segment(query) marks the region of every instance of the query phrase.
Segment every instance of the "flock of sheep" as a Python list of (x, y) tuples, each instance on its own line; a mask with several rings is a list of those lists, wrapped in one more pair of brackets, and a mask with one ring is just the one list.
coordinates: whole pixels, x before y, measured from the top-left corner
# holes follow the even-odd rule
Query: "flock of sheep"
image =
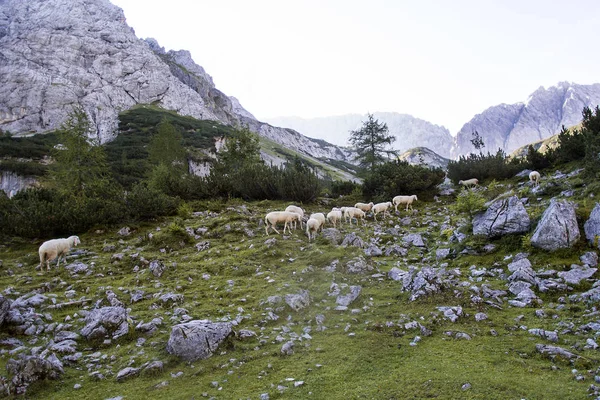
[[(314, 213), (310, 215), (306, 223), (306, 233), (310, 241), (316, 237), (316, 233), (328, 222), (335, 227), (343, 221), (351, 223), (355, 218), (357, 225), (359, 220), (365, 221), (366, 213), (372, 212), (374, 220), (377, 221), (377, 215), (382, 214), (384, 218), (386, 214), (393, 205), (398, 212), (398, 205), (406, 205), (406, 210), (412, 207), (413, 201), (418, 200), (417, 195), (397, 196), (393, 198), (392, 202), (372, 203), (357, 203), (352, 207), (334, 207), (326, 216), (322, 213)], [(297, 228), (298, 221), (302, 230), (303, 226), (304, 210), (298, 206), (290, 205), (283, 211), (277, 211), (269, 212), (265, 217), (265, 231), (268, 236), (270, 228), (277, 233), (281, 233), (276, 228), (277, 224), (284, 224), (283, 232), (285, 235), (286, 228), (291, 235), (291, 227)]]
[[(384, 217), (390, 208), (394, 206), (397, 213), (399, 205), (406, 205), (406, 211), (411, 208), (414, 201), (418, 200), (416, 195), (408, 196), (395, 196), (391, 202), (373, 203), (357, 203), (352, 207), (334, 207), (326, 216), (322, 213), (312, 213), (306, 223), (306, 231), (309, 241), (315, 238), (318, 231), (322, 230), (326, 221), (336, 227), (338, 222), (342, 224), (342, 219), (351, 224), (353, 219), (361, 220), (365, 223), (366, 212), (372, 211), (375, 222), (378, 214), (382, 213)], [(57, 257), (57, 268), (62, 257), (64, 261), (66, 255), (71, 249), (81, 243), (78, 236), (70, 236), (69, 238), (55, 239), (44, 242), (39, 249), (40, 262), (39, 267), (43, 272), (43, 265), (46, 264), (46, 270), (50, 269), (49, 263)], [(283, 234), (287, 230), (291, 235), (291, 226), (297, 227), (297, 222), (301, 222), (299, 227), (303, 228), (304, 209), (290, 204), (284, 211), (276, 211), (268, 213), (265, 217), (265, 233), (269, 235), (269, 227), (278, 234), (280, 233), (276, 228), (276, 224), (284, 224)], [(530, 182), (534, 187), (539, 185), (541, 177), (540, 172), (532, 171), (529, 175)], [(478, 185), (478, 179), (474, 178), (466, 180), (460, 180), (459, 184), (467, 188)]]

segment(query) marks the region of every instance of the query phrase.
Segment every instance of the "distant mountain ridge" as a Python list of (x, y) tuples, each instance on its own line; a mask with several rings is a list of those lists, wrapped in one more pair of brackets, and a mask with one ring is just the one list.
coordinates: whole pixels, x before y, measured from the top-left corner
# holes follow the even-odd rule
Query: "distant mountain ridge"
[[(409, 115), (390, 112), (374, 112), (374, 117), (387, 124), (390, 134), (397, 138), (392, 147), (400, 152), (416, 147), (426, 147), (443, 156), (450, 157), (454, 139), (446, 128)], [(366, 114), (345, 114), (345, 115), (308, 119), (297, 117), (266, 118), (267, 122), (275, 125), (289, 127), (309, 137), (318, 138), (340, 145), (345, 145), (350, 135), (350, 131), (360, 129), (362, 121), (366, 120)]]

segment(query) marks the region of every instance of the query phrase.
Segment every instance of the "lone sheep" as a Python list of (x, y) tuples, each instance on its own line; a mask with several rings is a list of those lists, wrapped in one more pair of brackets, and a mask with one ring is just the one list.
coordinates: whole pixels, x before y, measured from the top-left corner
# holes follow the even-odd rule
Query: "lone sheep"
[(537, 171), (532, 171), (531, 173), (530, 171), (529, 177), (530, 181), (534, 187), (535, 187), (539, 186), (539, 182), (541, 177), (540, 173)]
[(371, 210), (374, 205), (374, 203), (373, 202), (367, 203), (359, 203), (361, 202), (354, 204), (354, 207), (360, 209), (366, 213), (367, 212), (371, 211)]
[(269, 234), (268, 230), (270, 226), (277, 234), (281, 233), (274, 227), (279, 223), (284, 223), (284, 228), (283, 233), (285, 234), (286, 227), (291, 235), (291, 229), (288, 225), (292, 225), (292, 222), (298, 221), (302, 221), (302, 217), (297, 213), (282, 211), (275, 211), (268, 213), (265, 217), (265, 231), (267, 235)]
[(44, 242), (39, 248), (40, 263), (39, 266), (43, 272), (43, 264), (46, 263), (47, 270), (50, 270), (50, 262), (56, 258), (57, 258), (57, 268), (59, 265), (61, 257), (65, 260), (66, 254), (70, 251), (71, 247), (75, 247), (81, 243), (78, 236), (71, 236), (68, 238), (54, 239)]
[(319, 229), (321, 228), (322, 224), (320, 220), (310, 217), (312, 218), (309, 218), (306, 224), (306, 232), (308, 236), (309, 241), (316, 238), (316, 235)]
[(330, 223), (335, 227), (336, 227), (337, 222), (341, 222), (342, 218), (342, 214), (341, 210), (333, 210), (327, 214), (327, 221)]
[(413, 209), (412, 205), (413, 201), (418, 200), (417, 196), (416, 195), (413, 195), (409, 196), (395, 196), (393, 199), (393, 203), (395, 207), (395, 211), (397, 212), (398, 210), (398, 206), (401, 204), (406, 204), (406, 211), (408, 211), (409, 206), (412, 210)]
[(459, 180), (458, 184), (468, 188), (469, 187), (473, 186), (477, 186), (479, 181), (475, 178), (471, 178), (473, 179), (463, 180)]
[(372, 209), (374, 215), (374, 219), (376, 222), (376, 215), (380, 213), (383, 213), (384, 218), (388, 208), (392, 208), (392, 202), (382, 202), (384, 203), (379, 203), (374, 205)]
[[(299, 214), (301, 217), (300, 221), (301, 225), (301, 230), (303, 227), (303, 222), (302, 218), (304, 217), (304, 210), (301, 208), (293, 205), (289, 205), (284, 211), (289, 212), (291, 212)], [(294, 229), (296, 229), (297, 228), (296, 221), (294, 221)]]

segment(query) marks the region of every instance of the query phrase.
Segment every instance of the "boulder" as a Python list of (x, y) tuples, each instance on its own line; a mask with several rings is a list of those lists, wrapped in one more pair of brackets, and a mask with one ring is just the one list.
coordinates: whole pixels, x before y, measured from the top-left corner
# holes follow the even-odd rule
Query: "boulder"
[(1, 327), (10, 310), (12, 301), (10, 299), (3, 297), (5, 296), (0, 295), (0, 325)]
[(160, 278), (163, 274), (166, 269), (166, 267), (162, 261), (158, 260), (154, 260), (150, 262), (149, 267), (150, 270), (155, 277)]
[(14, 389), (16, 394), (24, 394), (28, 386), (35, 382), (47, 379), (59, 379), (64, 372), (62, 362), (53, 354), (47, 358), (43, 358), (39, 356), (31, 356), (21, 355), (19, 359), (12, 359), (8, 360), (6, 367), (9, 374), (12, 375), (11, 384)]
[(508, 198), (498, 200), (492, 203), (486, 211), (475, 216), (473, 220), (473, 235), (484, 235), (489, 238), (499, 237), (504, 235), (527, 232), (530, 226), (530, 219), (524, 206), (516, 195)]
[(86, 340), (102, 340), (107, 337), (115, 339), (127, 334), (129, 330), (128, 322), (129, 316), (126, 309), (122, 307), (103, 307), (103, 308), (92, 310), (85, 318), (85, 325), (80, 333)]
[(381, 256), (383, 253), (383, 251), (378, 247), (374, 244), (370, 244), (364, 251), (366, 256), (373, 257), (377, 256)]
[(122, 382), (130, 378), (138, 376), (140, 372), (140, 368), (126, 367), (118, 372), (116, 378), (117, 382)]
[(172, 331), (166, 347), (167, 352), (188, 361), (194, 361), (210, 357), (222, 342), (232, 334), (232, 324), (228, 322), (212, 322), (208, 320), (194, 320), (182, 324), (178, 324), (172, 327)]
[(591, 268), (587, 266), (580, 266), (575, 264), (574, 263), (569, 271), (564, 271), (558, 272), (558, 276), (564, 280), (567, 284), (578, 285), (582, 280), (587, 279), (594, 275), (598, 268)]
[(322, 237), (330, 243), (330, 244), (335, 245), (339, 245), (342, 240), (342, 235), (341, 233), (338, 229), (334, 228), (326, 228), (322, 230)]
[(310, 298), (308, 290), (302, 290), (297, 294), (287, 294), (285, 297), (285, 301), (294, 311), (298, 311), (310, 305)]
[(572, 247), (580, 238), (580, 234), (573, 204), (565, 200), (559, 201), (553, 199), (550, 205), (545, 211), (531, 239), (531, 244), (536, 247), (551, 251), (559, 249)]
[(356, 258), (349, 260), (346, 265), (346, 272), (353, 274), (362, 274), (373, 270), (373, 267), (362, 257), (356, 257)]
[(350, 292), (344, 295), (339, 295), (336, 299), (336, 303), (341, 306), (349, 306), (353, 301), (357, 299), (360, 294), (362, 290), (362, 286), (350, 286), (349, 291)]
[(585, 236), (589, 243), (600, 248), (600, 241), (596, 241), (600, 236), (600, 203), (596, 203), (596, 204), (590, 215), (588, 220), (585, 222), (584, 227)]
[(352, 246), (362, 248), (364, 248), (365, 245), (363, 239), (356, 235), (356, 233), (352, 232), (345, 237), (341, 245), (345, 247), (348, 246)]
[(423, 239), (421, 235), (417, 233), (416, 233), (406, 235), (402, 238), (403, 242), (407, 245), (411, 245), (417, 247), (425, 247), (425, 244)]

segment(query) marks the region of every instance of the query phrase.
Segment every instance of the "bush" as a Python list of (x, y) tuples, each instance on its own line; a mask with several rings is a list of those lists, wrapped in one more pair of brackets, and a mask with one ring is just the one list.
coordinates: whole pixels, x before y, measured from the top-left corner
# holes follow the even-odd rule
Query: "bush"
[(127, 194), (126, 199), (127, 208), (130, 216), (135, 220), (149, 220), (161, 216), (174, 214), (177, 204), (177, 199), (169, 196), (155, 189), (149, 188), (145, 181), (134, 186), (132, 190)]
[(456, 184), (461, 180), (476, 178), (481, 182), (488, 179), (497, 179), (501, 180), (511, 178), (527, 166), (526, 161), (519, 159), (508, 159), (503, 150), (499, 149), (496, 154), (476, 154), (472, 153), (467, 156), (462, 156), (456, 161), (450, 161), (448, 165), (448, 177)]
[(374, 201), (390, 201), (395, 195), (410, 195), (415, 194), (426, 197), (431, 196), (437, 192), (436, 186), (443, 182), (445, 178), (445, 172), (438, 168), (434, 169), (430, 169), (423, 166), (414, 166), (405, 161), (393, 161), (378, 166), (368, 175), (364, 181), (362, 190), (364, 199), (371, 199)]
[(336, 197), (349, 195), (353, 193), (356, 188), (360, 188), (360, 185), (352, 181), (334, 181), (330, 183), (330, 192), (332, 197)]
[(462, 189), (456, 198), (456, 201), (454, 205), (454, 209), (457, 213), (462, 214), (467, 214), (471, 218), (477, 213), (481, 211), (485, 208), (485, 198), (479, 191), (467, 189)]

